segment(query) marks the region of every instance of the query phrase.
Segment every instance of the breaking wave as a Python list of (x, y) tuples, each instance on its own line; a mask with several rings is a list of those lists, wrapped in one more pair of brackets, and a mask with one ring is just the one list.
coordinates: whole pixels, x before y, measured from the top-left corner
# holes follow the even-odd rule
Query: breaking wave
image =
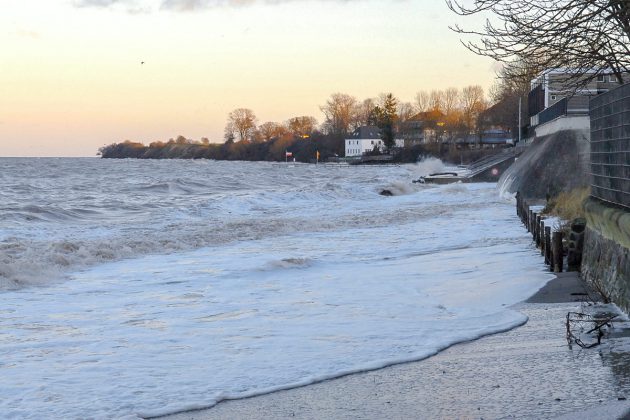
[[(278, 167), (267, 163), (215, 162), (199, 165), (186, 161), (150, 161), (82, 159), (4, 159), (2, 200), (0, 207), (0, 290), (47, 284), (64, 279), (69, 273), (102, 263), (152, 254), (165, 254), (240, 241), (255, 240), (301, 232), (325, 232), (404, 223), (449, 212), (444, 199), (428, 197), (421, 208), (385, 199), (377, 193), (385, 187), (398, 196), (410, 195), (432, 187), (410, 183), (413, 177), (439, 168), (442, 164), (438, 159), (426, 159), (417, 165), (384, 168), (301, 165), (294, 168)], [(271, 263), (277, 268), (293, 268), (312, 263), (296, 257)]]

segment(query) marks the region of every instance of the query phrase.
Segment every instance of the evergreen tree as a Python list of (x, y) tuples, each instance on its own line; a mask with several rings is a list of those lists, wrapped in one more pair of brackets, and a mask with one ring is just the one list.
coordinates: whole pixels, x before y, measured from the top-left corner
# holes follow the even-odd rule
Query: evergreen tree
[(395, 144), (395, 132), (394, 128), (398, 117), (397, 112), (398, 100), (390, 93), (383, 97), (382, 103), (374, 108), (374, 112), (376, 124), (381, 130), (381, 137), (386, 148), (391, 149)]

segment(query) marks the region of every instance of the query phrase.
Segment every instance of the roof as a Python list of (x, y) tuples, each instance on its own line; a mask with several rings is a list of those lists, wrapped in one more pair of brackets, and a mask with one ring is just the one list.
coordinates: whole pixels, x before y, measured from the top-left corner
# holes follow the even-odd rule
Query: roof
[(356, 129), (355, 129), (353, 133), (348, 138), (355, 139), (381, 139), (381, 130), (376, 126), (362, 126)]
[(409, 121), (427, 121), (438, 120), (444, 118), (445, 114), (442, 112), (438, 110), (430, 110), (432, 111), (420, 112), (409, 118)]

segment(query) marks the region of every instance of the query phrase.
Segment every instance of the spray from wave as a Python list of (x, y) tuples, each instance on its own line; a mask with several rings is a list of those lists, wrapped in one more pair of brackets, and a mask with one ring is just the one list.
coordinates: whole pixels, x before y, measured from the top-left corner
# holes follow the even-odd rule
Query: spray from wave
[(413, 167), (413, 173), (416, 177), (425, 176), (438, 172), (443, 172), (446, 167), (444, 163), (439, 159), (432, 157), (425, 157), (420, 161), (416, 163)]

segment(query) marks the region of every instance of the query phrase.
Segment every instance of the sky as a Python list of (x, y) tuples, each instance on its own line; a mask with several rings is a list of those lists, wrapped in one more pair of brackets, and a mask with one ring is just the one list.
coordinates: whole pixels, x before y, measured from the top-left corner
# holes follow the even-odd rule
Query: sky
[(2, 0), (0, 18), (0, 156), (95, 156), (100, 146), (129, 139), (146, 143), (183, 136), (197, 140), (203, 137), (221, 143), (228, 113), (236, 108), (251, 108), (261, 123), (268, 121), (282, 122), (294, 116), (308, 115), (324, 121), (320, 108), (335, 91), (350, 94), (361, 100), (390, 91), (402, 101), (413, 101), (417, 91), (479, 84), (487, 91), (494, 81), (496, 65), (490, 59), (473, 55), (460, 42), (460, 37), (447, 27), (456, 23), (473, 24), (454, 15), (441, 0)]

